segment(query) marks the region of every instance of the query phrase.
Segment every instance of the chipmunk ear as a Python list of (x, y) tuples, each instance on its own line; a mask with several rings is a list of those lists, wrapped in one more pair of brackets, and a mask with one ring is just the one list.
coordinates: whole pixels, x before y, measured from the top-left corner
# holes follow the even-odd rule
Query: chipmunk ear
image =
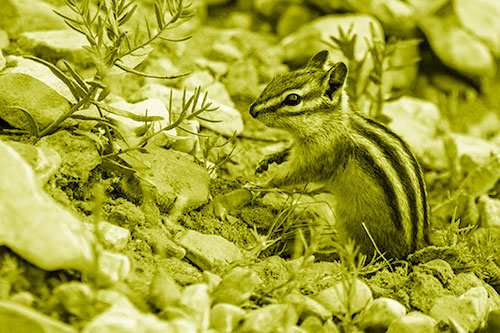
[(310, 59), (307, 65), (307, 67), (312, 67), (322, 69), (324, 65), (328, 59), (329, 51), (325, 50), (319, 52)]
[(328, 81), (328, 87), (325, 93), (331, 100), (333, 98), (333, 94), (341, 88), (344, 84), (346, 80), (348, 70), (346, 65), (342, 62), (339, 62), (329, 69), (326, 78)]

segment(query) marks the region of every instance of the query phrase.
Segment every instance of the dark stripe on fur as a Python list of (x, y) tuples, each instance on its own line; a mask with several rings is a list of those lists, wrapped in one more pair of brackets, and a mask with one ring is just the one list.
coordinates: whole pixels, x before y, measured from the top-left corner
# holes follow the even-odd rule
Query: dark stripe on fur
[[(421, 202), (423, 209), (423, 230), (420, 230), (420, 225), (418, 222), (416, 228), (413, 228), (412, 232), (413, 240), (417, 240), (419, 232), (422, 231), (425, 235), (427, 230), (428, 222), (428, 210), (426, 193), (425, 184), (423, 180), (422, 172), (419, 164), (415, 157), (411, 151), (407, 143), (400, 137), (389, 129), (383, 125), (371, 119), (365, 117), (361, 117), (373, 126), (381, 130), (386, 134), (397, 141), (398, 141), (401, 146), (407, 155), (410, 159), (413, 167), (413, 171), (417, 178), (419, 185), (420, 195), (422, 202)], [(418, 214), (416, 218), (412, 212), (412, 218), (414, 225), (418, 220)], [(412, 252), (416, 250), (416, 248), (412, 248)], [(412, 246), (416, 246), (415, 241)], [(415, 196), (412, 201), (415, 202)], [(414, 190), (412, 186), (412, 190)], [(416, 206), (415, 211), (416, 213)]]
[(397, 229), (401, 229), (403, 223), (402, 216), (395, 191), (389, 178), (384, 169), (375, 161), (367, 148), (362, 146), (358, 146), (355, 153), (359, 158), (358, 160), (363, 162), (361, 165), (367, 175), (371, 176), (374, 181), (381, 187), (388, 205), (391, 208), (392, 218)]

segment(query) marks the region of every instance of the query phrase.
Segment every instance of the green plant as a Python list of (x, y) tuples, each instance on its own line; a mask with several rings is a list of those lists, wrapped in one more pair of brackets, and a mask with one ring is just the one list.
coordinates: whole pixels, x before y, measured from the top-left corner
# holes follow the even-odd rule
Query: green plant
[[(399, 70), (418, 62), (420, 58), (409, 59), (404, 63), (400, 65), (393, 65), (389, 59), (395, 55), (396, 51), (400, 48), (405, 48), (420, 43), (419, 39), (401, 40), (392, 37), (386, 42), (382, 40), (378, 40), (373, 24), (370, 24), (371, 40), (371, 44), (367, 39), (368, 51), (362, 58), (358, 60), (355, 53), (358, 35), (352, 33), (353, 27), (352, 24), (347, 32), (340, 27), (338, 29), (338, 37), (330, 36), (331, 42), (324, 42), (329, 46), (336, 50), (340, 50), (345, 57), (349, 60), (349, 76), (347, 80), (347, 90), (348, 94), (355, 103), (359, 105), (360, 98), (364, 96), (371, 101), (369, 115), (375, 119), (384, 120), (382, 113), (382, 109), (384, 102), (400, 96), (384, 96), (384, 79), (387, 72), (392, 71)], [(372, 63), (366, 79), (363, 72), (369, 58), (369, 54)]]
[[(108, 85), (109, 75), (117, 72), (126, 72), (146, 77), (165, 79), (177, 78), (186, 74), (174, 76), (159, 76), (147, 74), (133, 69), (145, 59), (152, 50), (151, 44), (158, 40), (181, 41), (186, 39), (172, 40), (164, 36), (167, 30), (180, 24), (191, 16), (189, 5), (185, 5), (184, 0), (155, 0), (153, 4), (156, 22), (154, 27), (145, 17), (144, 24), (146, 31), (142, 33), (138, 23), (133, 30), (127, 25), (138, 7), (131, 0), (119, 0), (99, 1), (97, 8), (92, 7), (90, 0), (66, 0), (66, 5), (73, 12), (71, 16), (55, 12), (62, 17), (70, 28), (86, 37), (89, 45), (83, 47), (91, 54), (96, 71), (92, 80), (85, 80), (68, 61), (61, 61), (67, 72), (64, 72), (50, 62), (31, 56), (25, 57), (46, 65), (70, 90), (76, 101), (67, 112), (63, 114), (44, 129), (39, 129), (27, 110), (20, 110), (27, 115), (32, 135), (39, 137), (53, 133), (64, 120), (71, 118), (96, 121), (103, 132), (97, 134), (89, 132), (79, 133), (89, 137), (97, 143), (103, 157), (109, 158), (127, 151), (140, 148), (150, 139), (160, 133), (178, 127), (182, 122), (199, 117), (202, 112), (214, 110), (207, 100), (207, 93), (203, 97), (198, 87), (189, 98), (185, 90), (183, 94), (181, 110), (175, 118), (172, 109), (172, 94), (170, 99), (168, 124), (159, 130), (153, 132), (151, 123), (165, 119), (158, 116), (138, 115), (113, 107), (104, 102), (109, 93)], [(129, 118), (139, 122), (144, 122), (142, 137), (131, 145), (127, 139), (130, 135), (123, 133), (113, 120), (106, 116), (105, 112)], [(96, 109), (96, 116), (79, 115), (75, 112), (92, 107)], [(125, 144), (126, 148), (117, 147), (115, 143), (118, 137)]]

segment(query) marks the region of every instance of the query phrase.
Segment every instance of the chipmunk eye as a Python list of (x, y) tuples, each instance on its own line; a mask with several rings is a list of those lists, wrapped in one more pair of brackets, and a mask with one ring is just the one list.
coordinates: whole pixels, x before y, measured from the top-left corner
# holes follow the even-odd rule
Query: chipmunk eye
[(285, 106), (286, 105), (293, 106), (298, 105), (301, 101), (301, 96), (297, 95), (299, 94), (292, 93), (292, 94), (287, 95), (284, 101)]

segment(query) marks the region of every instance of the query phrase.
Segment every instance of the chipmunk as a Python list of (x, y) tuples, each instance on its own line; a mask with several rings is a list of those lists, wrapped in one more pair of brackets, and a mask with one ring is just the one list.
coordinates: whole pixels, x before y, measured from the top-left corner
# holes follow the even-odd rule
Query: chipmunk
[(325, 50), (314, 55), (304, 68), (279, 75), (272, 80), (250, 107), (249, 113), (267, 126), (286, 130), (293, 136), (294, 142), (291, 147), (265, 157), (258, 165), (256, 173), (264, 172), (271, 163), (283, 164), (268, 184), (275, 187), (311, 183), (320, 183), (337, 197), (334, 209), (339, 239), (352, 238), (364, 254), (371, 255), (375, 252), (374, 242), (380, 251), (393, 258), (403, 258), (427, 244), (428, 208), (426, 190), (420, 165), (406, 142), (385, 126), (359, 113), (349, 99), (345, 90), (345, 83), (348, 71), (346, 65), (340, 62), (328, 69), (324, 69), (329, 53)]

